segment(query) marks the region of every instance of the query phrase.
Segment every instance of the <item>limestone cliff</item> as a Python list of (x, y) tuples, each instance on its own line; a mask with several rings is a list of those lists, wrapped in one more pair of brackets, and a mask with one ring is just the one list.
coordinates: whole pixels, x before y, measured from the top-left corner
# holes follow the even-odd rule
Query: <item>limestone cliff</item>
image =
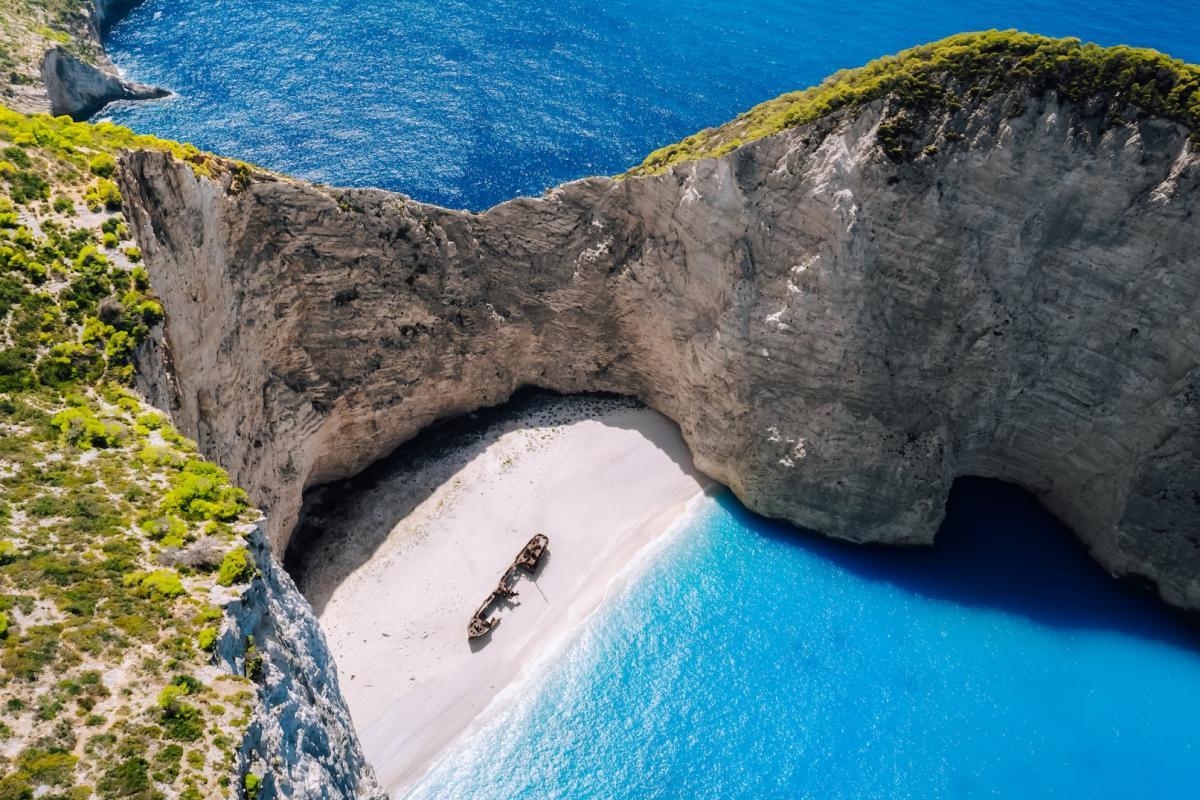
[(123, 79), (104, 51), (103, 38), (109, 27), (140, 0), (67, 0), (63, 2), (29, 0), (10, 9), (0, 9), (0, 55), (11, 61), (11, 70), (0, 83), (0, 102), (21, 112), (47, 112), (53, 115), (67, 115), (77, 120), (86, 119), (113, 101), (161, 98), (170, 94), (164, 89)]
[[(301, 798), (308, 800), (367, 800), (384, 796), (365, 761), (340, 689), (334, 660), (313, 612), (277, 560), (273, 558), (260, 531), (251, 538), (252, 552), (260, 573), (249, 589), (225, 609), (227, 621), (216, 649), (218, 658), (233, 674), (257, 674), (257, 704), (240, 749), (247, 771), (263, 779), (257, 791), (258, 799)], [(257, 667), (246, 662), (260, 658)], [(247, 653), (246, 641), (254, 643)]]
[(267, 509), (275, 551), (286, 546), (304, 488), (357, 472), (433, 421), (499, 402), (525, 384), (566, 392), (604, 390), (636, 396), (678, 422), (701, 470), (731, 487), (752, 510), (857, 542), (930, 543), (954, 477), (972, 473), (1022, 484), (1072, 527), (1109, 571), (1151, 582), (1168, 603), (1200, 610), (1200, 229), (1195, 223), (1200, 161), (1182, 123), (1068, 101), (1054, 91), (1011, 91), (948, 104), (914, 119), (889, 95), (782, 131), (711, 159), (675, 164), (656, 176), (584, 180), (475, 214), (435, 208), (386, 192), (328, 189), (264, 174), (206, 179), (163, 152), (130, 152), (123, 159), (121, 181), (129, 217), (167, 314), (162, 348), (144, 359), (145, 380), (187, 432)]
[(54, 115), (66, 115), (76, 119), (86, 119), (113, 101), (161, 98), (170, 95), (166, 90), (124, 80), (116, 74), (109, 62), (99, 66), (86, 62), (56, 46), (47, 51), (42, 64), (41, 75), (45, 88), (50, 113)]

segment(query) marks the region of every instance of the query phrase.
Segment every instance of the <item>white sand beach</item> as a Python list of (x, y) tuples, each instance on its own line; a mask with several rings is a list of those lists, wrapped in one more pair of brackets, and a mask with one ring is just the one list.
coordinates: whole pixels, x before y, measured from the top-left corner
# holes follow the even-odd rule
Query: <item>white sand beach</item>
[[(331, 525), (332, 531), (309, 557), (301, 583), (317, 611), (337, 663), (343, 691), (368, 758), (382, 784), (394, 798), (421, 777), (425, 770), (488, 706), (495, 696), (598, 607), (614, 579), (640, 552), (668, 530), (706, 483), (694, 470), (677, 428), (659, 414), (623, 401), (565, 398), (496, 425), (474, 444), (380, 479), (353, 502), (355, 511)], [(549, 551), (535, 581), (519, 579), (516, 607), (502, 611), (502, 620), (482, 646), (469, 644), (465, 630), (473, 613), (529, 538), (539, 532), (549, 535)]]

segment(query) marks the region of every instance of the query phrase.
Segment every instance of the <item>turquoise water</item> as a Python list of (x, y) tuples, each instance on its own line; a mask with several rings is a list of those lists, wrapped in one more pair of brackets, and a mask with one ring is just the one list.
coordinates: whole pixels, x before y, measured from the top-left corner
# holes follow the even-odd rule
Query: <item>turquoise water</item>
[(968, 479), (958, 484), (933, 552), (893, 552), (849, 547), (806, 536), (749, 514), (727, 495), (705, 503), (686, 531), (673, 540), (522, 696), (433, 770), (414, 796), (422, 798), (985, 798), (1195, 798), (1200, 782), (1200, 659), (1195, 632), (1143, 595), (1113, 581), (1086, 558), (1070, 535), (1022, 492), (1003, 485)]
[(1200, 62), (1200, 20), (1195, 0), (1161, 0), (1151, 3), (1104, 0), (936, 0), (917, 4), (866, 0), (838, 3), (821, 0), (609, 0), (605, 3), (560, 0), (148, 0), (112, 32), (108, 46), (116, 62), (137, 79), (169, 87), (179, 95), (165, 102), (126, 105), (104, 113), (119, 122), (319, 181), (400, 190), (420, 200), (476, 209), (586, 175), (620, 173), (655, 149), (785, 91), (809, 86), (837, 69), (857, 66), (875, 57), (963, 30), (1015, 27), (1050, 35), (1073, 35), (1103, 43), (1149, 46)]
[[(708, 503), (694, 520), (537, 680), (531, 691), (437, 767), (417, 794), (431, 798), (755, 798), (1196, 797), (1200, 786), (1200, 654), (1195, 633), (1147, 597), (1113, 582), (1089, 561), (1066, 533), (1025, 496), (1004, 486), (968, 481), (958, 486), (938, 545), (931, 553), (849, 549), (753, 518), (726, 496)], [(1003, 27), (1153, 47), (1200, 62), (1200, 18), (1194, 0), (1139, 3), (1087, 0), (1048, 2), (709, 2), (683, 0), (426, 2), (387, 0), (148, 0), (112, 33), (109, 50), (131, 76), (176, 90), (169, 101), (116, 106), (104, 115), (134, 127), (329, 183), (390, 188), (433, 202), (477, 209), (584, 175), (622, 171), (655, 148), (787, 90), (815, 83), (831, 71), (960, 30)]]

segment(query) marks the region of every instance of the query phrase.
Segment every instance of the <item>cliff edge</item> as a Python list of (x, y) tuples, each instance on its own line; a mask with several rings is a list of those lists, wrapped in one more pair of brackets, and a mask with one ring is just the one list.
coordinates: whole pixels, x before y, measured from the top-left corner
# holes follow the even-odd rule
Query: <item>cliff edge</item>
[[(1169, 604), (1200, 611), (1200, 233), (1194, 224), (1200, 156), (1191, 140), (1195, 69), (1156, 54), (995, 32), (948, 39), (881, 73), (874, 64), (837, 92), (850, 98), (731, 139), (695, 138), (622, 179), (591, 178), (474, 214), (431, 207), (388, 192), (327, 189), (262, 173), (207, 179), (164, 152), (130, 152), (123, 158), (122, 181), (130, 220), (167, 313), (161, 349), (145, 363), (146, 386), (195, 440), (267, 509), (275, 552), (286, 546), (304, 488), (355, 473), (436, 420), (500, 402), (521, 386), (634, 395), (678, 422), (700, 469), (729, 486), (752, 510), (851, 541), (914, 545), (931, 543), (956, 475), (981, 475), (1019, 483), (1070, 526), (1109, 571), (1151, 584)], [(716, 141), (719, 157), (706, 159), (705, 141)]]
[(0, 102), (12, 109), (26, 113), (47, 112), (54, 116), (66, 115), (78, 120), (89, 118), (110, 102), (167, 97), (170, 93), (164, 89), (124, 80), (103, 50), (103, 37), (107, 29), (141, 0), (19, 0), (0, 12), (0, 67), (9, 73), (0, 86)]

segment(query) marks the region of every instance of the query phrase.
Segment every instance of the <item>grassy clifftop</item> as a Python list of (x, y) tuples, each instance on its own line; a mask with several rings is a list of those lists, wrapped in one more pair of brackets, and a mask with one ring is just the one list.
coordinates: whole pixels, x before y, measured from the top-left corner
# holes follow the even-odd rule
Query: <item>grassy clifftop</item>
[(1077, 38), (1055, 39), (1021, 32), (993, 31), (960, 34), (879, 59), (859, 68), (838, 72), (819, 85), (762, 103), (720, 127), (707, 129), (650, 154), (643, 163), (625, 174), (646, 175), (661, 173), (674, 164), (697, 159), (719, 157), (741, 145), (816, 120), (841, 109), (850, 108), (891, 95), (905, 108), (920, 112), (955, 107), (964, 101), (1023, 87), (1036, 94), (1053, 89), (1065, 100), (1078, 103), (1100, 98), (1114, 111), (1132, 106), (1145, 113), (1181, 122), (1200, 139), (1200, 68), (1151, 50), (1083, 44)]
[(249, 720), (260, 662), (250, 641), (232, 643), (243, 673), (235, 674), (213, 654), (222, 633), (223, 605), (238, 597), (256, 572), (243, 540), (258, 515), (220, 469), (197, 455), (195, 446), (131, 389), (134, 353), (164, 316), (120, 212), (122, 198), (114, 180), (115, 152), (123, 147), (167, 149), (202, 173), (242, 169), (182, 145), (139, 136), (116, 126), (85, 124), (0, 110), (0, 696), (0, 800), (112, 798), (207, 798), (239, 796), (255, 779), (239, 780), (238, 749)]

